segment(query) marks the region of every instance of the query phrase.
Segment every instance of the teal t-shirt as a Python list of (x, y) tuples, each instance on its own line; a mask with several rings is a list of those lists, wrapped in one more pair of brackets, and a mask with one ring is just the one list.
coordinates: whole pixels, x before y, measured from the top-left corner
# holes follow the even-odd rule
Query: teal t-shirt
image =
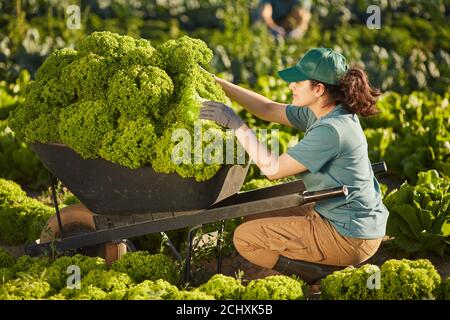
[(385, 235), (388, 212), (382, 201), (380, 186), (373, 172), (368, 155), (368, 148), (365, 136), (357, 115), (349, 112), (343, 105), (338, 105), (329, 113), (317, 120), (313, 112), (308, 107), (297, 107), (289, 104), (286, 109), (286, 115), (292, 125), (305, 133), (304, 138), (296, 145), (288, 149), (287, 153), (310, 170), (302, 173), (300, 175), (308, 191), (314, 191), (344, 185), (348, 187), (349, 195), (327, 200), (318, 201), (315, 206), (315, 210), (332, 223), (340, 234), (345, 236), (364, 239), (376, 239)]

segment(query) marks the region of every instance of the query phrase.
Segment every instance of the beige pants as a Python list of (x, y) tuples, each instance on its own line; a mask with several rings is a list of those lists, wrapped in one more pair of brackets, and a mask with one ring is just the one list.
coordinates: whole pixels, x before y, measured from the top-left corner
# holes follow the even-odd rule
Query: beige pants
[(280, 255), (293, 259), (329, 265), (341, 266), (356, 265), (365, 261), (374, 255), (380, 245), (382, 238), (370, 240), (346, 237), (339, 234), (328, 220), (320, 216), (314, 209), (314, 204), (309, 203), (299, 207), (274, 211), (248, 217), (244, 220), (245, 222), (237, 227), (234, 233), (234, 245), (239, 254), (254, 264), (270, 269), (274, 267)]

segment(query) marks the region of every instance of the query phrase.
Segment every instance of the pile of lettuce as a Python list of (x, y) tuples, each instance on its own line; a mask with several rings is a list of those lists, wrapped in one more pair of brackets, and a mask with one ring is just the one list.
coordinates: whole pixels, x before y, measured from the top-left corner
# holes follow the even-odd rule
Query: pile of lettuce
[[(179, 289), (169, 281), (178, 281), (179, 275), (172, 274), (177, 267), (174, 261), (167, 257), (160, 255), (148, 255), (144, 252), (135, 252), (124, 255), (127, 262), (136, 261), (134, 268), (118, 271), (115, 265), (110, 268), (101, 257), (90, 257), (79, 254), (72, 256), (62, 256), (53, 261), (47, 257), (38, 257), (22, 256), (16, 259), (7, 251), (0, 247), (0, 300), (24, 300), (39, 299), (62, 300), (68, 299), (79, 300), (110, 300), (127, 299), (131, 300), (176, 298)], [(73, 266), (79, 267), (79, 283), (69, 276), (75, 275)], [(140, 264), (143, 256), (147, 258), (144, 265)], [(143, 279), (137, 279), (136, 274), (144, 275)]]
[[(9, 125), (25, 142), (58, 143), (66, 144), (86, 159), (101, 158), (133, 169), (149, 165), (157, 172), (166, 174), (176, 172), (183, 177), (192, 177), (199, 181), (207, 180), (213, 177), (221, 167), (220, 163), (208, 164), (208, 161), (192, 161), (174, 162), (171, 157), (174, 147), (182, 141), (171, 139), (175, 129), (186, 129), (191, 135), (191, 141), (203, 141), (187, 151), (193, 155), (196, 148), (203, 147), (209, 143), (206, 139), (201, 140), (199, 136), (209, 129), (217, 129), (217, 134), (226, 139), (225, 131), (211, 121), (201, 121), (202, 127), (194, 137), (194, 122), (198, 120), (201, 103), (199, 97), (210, 100), (229, 102), (221, 88), (206, 71), (202, 70), (199, 65), (207, 66), (214, 54), (203, 41), (184, 36), (176, 40), (169, 40), (154, 48), (149, 41), (107, 32), (94, 32), (80, 42), (77, 50), (66, 48), (54, 51), (44, 62), (37, 72), (35, 80), (26, 89), (24, 102), (10, 114)], [(217, 157), (212, 151), (207, 159)]]
[[(247, 282), (242, 280), (243, 273), (236, 278), (221, 274), (214, 275), (205, 283), (197, 287), (181, 283), (181, 265), (169, 257), (162, 254), (151, 255), (143, 251), (127, 253), (109, 267), (101, 257), (90, 257), (78, 254), (56, 258), (22, 256), (16, 259), (6, 250), (0, 248), (0, 300), (23, 300), (38, 299), (61, 300), (233, 300), (303, 300), (308, 299), (306, 283), (300, 278), (277, 275)], [(427, 259), (409, 260), (405, 259), (399, 260), (392, 259), (384, 262), (380, 269), (377, 265), (366, 264), (358, 268), (350, 267), (327, 276), (321, 283), (321, 299), (342, 300), (372, 300), (383, 299), (390, 300), (435, 299), (449, 300), (450, 294), (450, 278), (442, 279), (433, 264)], [(75, 281), (74, 265), (79, 267), (79, 282)]]
[(400, 260), (392, 259), (383, 263), (380, 269), (377, 265), (366, 264), (358, 268), (349, 267), (341, 271), (337, 271), (330, 275), (321, 281), (321, 299), (328, 300), (405, 300), (440, 299), (445, 298), (447, 288), (441, 285), (442, 280), (436, 269), (430, 261), (426, 259), (410, 260), (404, 259)]
[(246, 287), (245, 291), (242, 296), (242, 300), (305, 300), (306, 298), (304, 291), (306, 290), (306, 285), (304, 281), (298, 278), (281, 275), (275, 275), (250, 281)]

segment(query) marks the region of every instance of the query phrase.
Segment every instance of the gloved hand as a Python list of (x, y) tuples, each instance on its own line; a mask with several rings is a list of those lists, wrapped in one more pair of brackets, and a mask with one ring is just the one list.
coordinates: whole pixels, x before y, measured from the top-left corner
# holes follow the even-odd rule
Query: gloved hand
[(213, 101), (206, 101), (202, 103), (203, 107), (201, 109), (200, 115), (200, 119), (212, 120), (221, 125), (228, 128), (235, 129), (235, 130), (241, 127), (245, 123), (235, 112), (232, 108), (222, 103)]

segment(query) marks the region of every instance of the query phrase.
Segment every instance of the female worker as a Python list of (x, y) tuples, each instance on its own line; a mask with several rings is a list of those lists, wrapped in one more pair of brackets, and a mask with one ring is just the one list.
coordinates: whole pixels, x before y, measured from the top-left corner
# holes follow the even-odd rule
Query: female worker
[(348, 195), (298, 207), (266, 213), (242, 224), (235, 230), (233, 240), (236, 249), (244, 258), (259, 266), (276, 270), (287, 275), (297, 274), (305, 279), (318, 280), (309, 274), (311, 265), (345, 266), (358, 264), (370, 258), (377, 250), (385, 233), (388, 211), (383, 204), (379, 184), (375, 177), (369, 160), (367, 142), (357, 115), (364, 117), (378, 113), (375, 104), (380, 93), (372, 88), (364, 71), (357, 68), (349, 68), (344, 56), (329, 48), (315, 48), (310, 50), (293, 66), (277, 73), (287, 82), (294, 95), (292, 104), (277, 103), (253, 92), (216, 77), (216, 81), (221, 85), (228, 97), (259, 118), (297, 128), (305, 133), (304, 139), (280, 156), (273, 154), (264, 147), (244, 122), (230, 107), (218, 102), (203, 102), (200, 118), (212, 120), (234, 130), (237, 138), (254, 162), (270, 180), (278, 179), (299, 174), (309, 192), (344, 185), (348, 186)]

